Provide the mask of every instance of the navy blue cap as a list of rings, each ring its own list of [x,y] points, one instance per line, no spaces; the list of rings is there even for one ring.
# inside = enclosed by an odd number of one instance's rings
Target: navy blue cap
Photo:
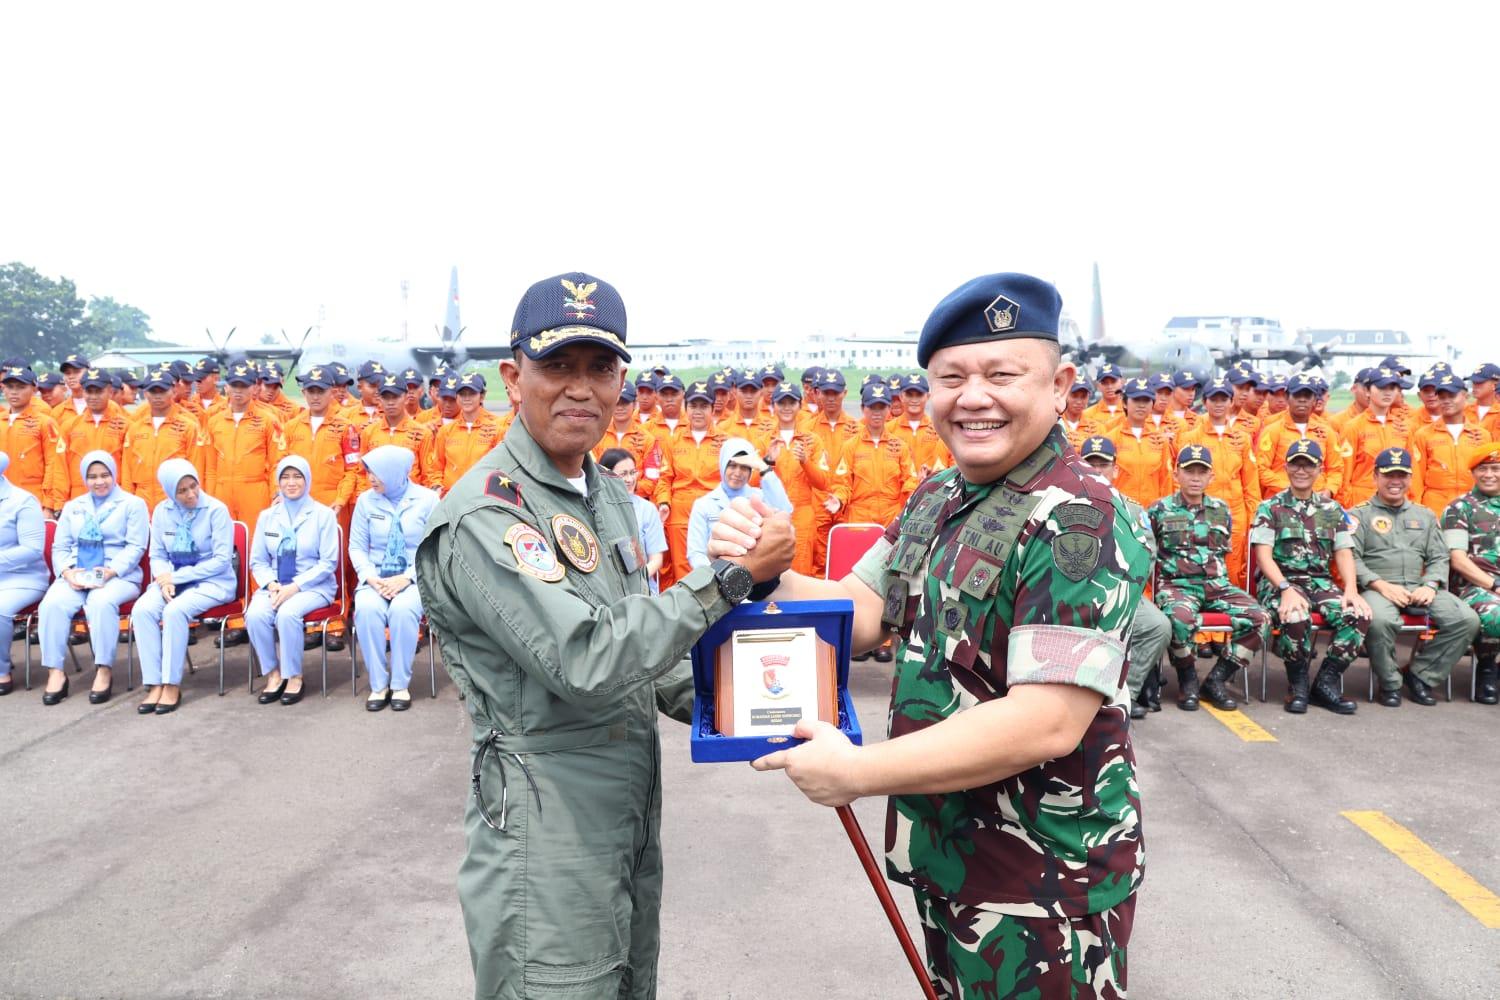
[[[1435,386],[1437,376],[1429,369],[1423,373],[1418,379],[1417,384],[1419,388],[1430,388]]]
[[[1173,377],[1173,385],[1175,388],[1196,387],[1202,384],[1202,381],[1196,373],[1190,369],[1184,369],[1176,373]]]
[[[1411,473],[1413,469],[1412,454],[1409,450],[1398,447],[1383,449],[1376,457],[1373,470],[1379,473],[1404,472]]]
[[[155,369],[148,372],[142,383],[142,389],[149,390],[155,388],[161,388],[170,389],[174,387],[177,381],[170,369],[165,367]]]
[[[864,386],[861,391],[861,403],[865,406],[876,404],[884,404],[889,406],[894,395],[889,385],[883,380],[878,380]]]
[[[736,388],[750,387],[761,388],[762,383],[758,372],[752,369],[747,369],[735,372],[733,381]]]
[[[379,395],[394,394],[404,395],[406,391],[406,385],[397,373],[387,372],[381,376],[378,391]]]
[[[1227,376],[1214,379],[1203,388],[1202,394],[1205,399],[1218,395],[1233,396],[1233,388]]]
[[[343,363],[336,362],[330,362],[325,366],[332,370],[333,374],[333,380],[335,385],[352,385],[355,379],[348,369]]]
[[[860,383],[861,390],[866,386],[877,380],[885,382],[886,378],[878,373],[874,372],[868,372],[862,379]]]
[[[786,398],[792,398],[800,402],[803,397],[800,385],[794,382],[783,381],[773,389],[772,398],[773,403],[778,402]]]
[[[784,381],[785,377],[782,368],[774,364],[768,364],[761,367],[757,373],[762,380],[769,379],[773,379],[778,383]]]
[[[1433,387],[1440,392],[1458,393],[1466,390],[1465,381],[1450,370],[1445,371],[1434,371],[1432,375],[1434,380]]]
[[[1212,451],[1203,445],[1187,445],[1180,450],[1177,457],[1177,467],[1181,468],[1190,465],[1200,465],[1212,469],[1213,465]]]
[[[59,363],[59,370],[70,368],[85,370],[89,369],[89,361],[82,355],[77,353],[73,353],[65,356]]]
[[[1301,391],[1308,391],[1315,394],[1319,391],[1316,377],[1306,373],[1297,373],[1287,380],[1286,388],[1289,394]]]
[[[535,282],[520,300],[512,325],[510,347],[521,349],[529,358],[540,358],[563,346],[592,343],[608,347],[628,363],[631,359],[626,347],[626,314],[623,301],[613,286],[582,272],[572,272]]]
[[[1118,365],[1110,362],[1106,362],[1101,364],[1095,376],[1095,383],[1107,378],[1123,379],[1124,377]]]
[[[37,375],[37,388],[43,390],[50,389],[64,384],[64,380],[60,374],[55,372],[44,372]]]
[[[1389,355],[1381,361],[1379,367],[1395,369],[1403,374],[1409,375],[1412,373],[1412,369],[1394,355]]]
[[[1500,366],[1493,363],[1483,363],[1477,367],[1473,373],[1469,377],[1471,382],[1476,381],[1487,381],[1500,380]]]
[[[651,370],[659,378],[671,374],[670,369],[664,364],[658,363],[653,365]]]
[[[336,373],[331,366],[319,365],[314,365],[298,376],[298,380],[304,388],[315,387],[326,389],[332,388],[338,377]]]
[[[458,390],[473,389],[482,394],[487,390],[487,383],[483,374],[478,372],[467,372],[458,376]],[[631,392],[634,399],[634,390],[632,386]]]
[[[368,382],[378,386],[383,383],[386,372],[380,361],[368,360],[358,366],[358,380]]]
[[[1068,394],[1081,391],[1086,392],[1091,392],[1092,388],[1088,380],[1080,369],[1075,375],[1075,379],[1069,389]]]
[[[37,378],[34,372],[29,366],[19,365],[12,365],[4,368],[0,380],[5,382],[14,381],[33,386],[37,386]]]
[[[1224,378],[1230,385],[1235,386],[1246,384],[1260,384],[1262,380],[1260,374],[1252,369],[1236,365],[1230,368]]]
[[[450,367],[446,361],[438,361],[428,379],[429,386],[435,384],[441,384],[447,375],[452,374]]]
[[[627,380],[622,387],[618,402],[631,404],[635,403],[637,396],[637,392],[635,386]]]
[[[681,378],[674,374],[669,373],[656,379],[656,389],[659,392],[671,389],[680,392],[685,392],[685,387]]]
[[[1359,370],[1354,377],[1353,381],[1357,384],[1370,385],[1379,370],[1373,367],[1367,367]]]
[[[689,402],[697,399],[701,399],[712,403],[713,391],[709,386],[707,381],[701,380],[693,382],[687,389],[685,395],[685,402]]]
[[[266,383],[281,384],[285,381],[284,371],[279,363],[272,361],[263,361],[260,367],[261,380]]]
[[[230,385],[251,385],[258,379],[256,373],[249,362],[243,360],[232,363],[224,377],[225,382]]]
[[[1151,375],[1146,380],[1153,393],[1162,389],[1169,389],[1173,388],[1173,380],[1171,374],[1158,372]]]
[[[104,369],[86,369],[79,382],[84,388],[95,387],[104,388],[113,385],[112,375]]]
[[[216,374],[220,373],[221,369],[219,361],[213,357],[206,356],[199,359],[194,365],[194,369],[198,376],[202,376],[208,374]]]
[[[1270,392],[1284,392],[1288,389],[1287,378],[1283,375],[1277,374],[1269,377],[1264,384]]]
[[[107,373],[110,381],[110,386],[117,391],[124,385],[120,375],[116,373]]]
[[[653,371],[646,370],[638,373],[634,380],[634,384],[637,388],[644,387],[655,389],[657,386],[657,378]]]
[[[847,386],[844,374],[836,368],[824,368],[816,389],[830,389],[838,391],[846,390]]]
[[[1106,457],[1112,461],[1116,460],[1116,448],[1112,440],[1108,437],[1094,436],[1085,439],[1078,449],[1081,457],[1086,459],[1092,457]]]
[[[1123,391],[1126,399],[1139,398],[1154,399],[1156,392],[1152,385],[1145,378],[1135,378],[1127,381]]]
[[[1323,454],[1320,444],[1315,440],[1307,438],[1301,438],[1291,443],[1287,449],[1285,456],[1288,462],[1295,458],[1307,458],[1321,463],[1323,459]]]
[[[706,379],[715,393],[722,391],[729,392],[736,386],[735,370],[731,369],[727,372],[723,371],[715,372]]]
[[[171,362],[169,366],[174,377],[179,381],[196,381],[197,377],[191,364],[184,360],[179,359]]]
[[[974,278],[953,291],[938,304],[925,323],[918,340],[917,357],[919,366],[927,368],[933,354],[943,348],[956,345],[1010,339],[1044,339],[1057,341],[1062,299],[1054,285],[1032,276],[1018,273],[999,273]]]
[[[421,375],[415,368],[407,368],[400,373],[405,387],[420,386],[424,383]]]
[[[459,385],[459,376],[450,373],[442,377],[439,384],[438,393],[439,398],[456,398],[458,393]]]
[[[139,387],[142,380],[132,371],[126,370],[118,374],[122,385],[132,386],[132,388]]]
[[[1406,380],[1401,373],[1393,369],[1383,367],[1369,370],[1372,374],[1367,381],[1371,387],[1381,387],[1396,385],[1404,389],[1411,388],[1411,383]]]
[[[929,393],[930,391],[928,379],[921,373],[913,373],[906,374],[901,385],[901,391],[914,390],[924,393]]]
[[[816,384],[820,378],[824,368],[817,366],[810,366],[805,368],[801,376],[801,381]]]

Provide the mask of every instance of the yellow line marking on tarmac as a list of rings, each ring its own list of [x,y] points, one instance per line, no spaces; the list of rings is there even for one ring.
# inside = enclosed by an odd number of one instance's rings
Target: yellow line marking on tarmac
[[[1246,742],[1278,742],[1276,737],[1253,721],[1243,712],[1238,710],[1226,712],[1203,702],[1202,707],[1227,728]]]
[[[1353,810],[1341,812],[1342,816],[1353,823],[1459,904],[1487,928],[1500,930],[1500,898],[1463,870],[1425,843],[1410,831],[1381,812]]]

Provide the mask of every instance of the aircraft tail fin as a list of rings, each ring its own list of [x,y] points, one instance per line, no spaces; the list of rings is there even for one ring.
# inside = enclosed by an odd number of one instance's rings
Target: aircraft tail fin
[[[452,346],[458,338],[461,331],[459,315],[459,299],[457,269],[455,265],[450,272],[450,280],[445,314],[441,336],[441,341],[444,347]]]

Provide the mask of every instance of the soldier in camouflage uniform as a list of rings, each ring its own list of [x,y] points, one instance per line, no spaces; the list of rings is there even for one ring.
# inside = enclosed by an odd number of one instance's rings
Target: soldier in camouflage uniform
[[[784,769],[809,799],[833,807],[870,794],[889,794],[885,841],[888,875],[914,888],[936,989],[944,997],[1120,998],[1125,995],[1127,945],[1141,873],[1140,811],[1127,709],[1125,641],[1150,563],[1143,529],[1116,494],[1080,460],[1056,422],[1075,371],[1060,360],[1055,336],[1062,301],[1052,286],[1023,274],[976,278],[942,301],[923,328],[917,358],[931,373],[933,421],[957,464],[926,479],[849,576],[834,582],[784,574],[774,599],[844,598],[855,604],[854,648],[871,649],[890,634],[899,638],[887,741],[856,748],[828,723],[801,721],[795,733],[809,742],[755,761],[758,770]],[[731,555],[755,544],[753,518],[743,504],[721,516],[710,552]]]
[[[1172,634],[1172,627],[1166,616],[1152,602],[1144,601],[1138,605],[1127,639],[1127,685],[1130,696],[1130,715],[1133,720],[1143,720],[1149,711],[1160,711],[1160,661]],[[1112,440],[1106,437],[1092,436],[1081,441],[1078,449],[1081,457],[1099,475],[1112,484],[1116,475],[1115,450]],[[1122,496],[1132,517],[1146,529],[1143,533],[1152,565],[1157,558],[1155,538],[1150,532],[1146,511],[1132,500]]]
[[[1202,612],[1228,614],[1233,630],[1229,646],[1202,682],[1202,698],[1220,710],[1231,711],[1238,707],[1223,683],[1248,664],[1252,655],[1260,649],[1270,616],[1249,595],[1229,582],[1224,563],[1232,546],[1233,516],[1226,501],[1204,494],[1213,477],[1212,451],[1205,445],[1189,445],[1180,450],[1175,468],[1179,490],[1157,502],[1147,511],[1158,549],[1156,604],[1170,616],[1173,640],[1168,653],[1179,681],[1178,707],[1191,711],[1198,708],[1199,684],[1196,672],[1194,639]]]
[[[1261,502],[1251,526],[1250,540],[1259,573],[1257,595],[1280,631],[1276,650],[1285,663],[1288,679],[1287,712],[1305,714],[1309,701],[1338,714],[1353,714],[1358,706],[1340,693],[1340,676],[1361,649],[1371,609],[1356,590],[1350,519],[1338,503],[1315,494],[1313,488],[1322,468],[1323,454],[1319,442],[1305,438],[1290,443],[1285,454],[1288,488]],[[1320,613],[1334,633],[1323,663],[1309,691],[1309,675],[1316,634],[1309,613]],[[1329,574],[1329,566],[1337,568],[1345,589],[1340,593]]]
[[[1473,490],[1456,498],[1445,509],[1441,522],[1450,558],[1450,587],[1458,597],[1477,613],[1480,621],[1475,683],[1475,701],[1492,706],[1499,701],[1497,655],[1500,650],[1500,444],[1490,443],[1470,449],[1464,458],[1476,482]]]
[[[1445,589],[1449,574],[1449,556],[1437,518],[1425,507],[1411,502],[1408,497],[1414,455],[1408,448],[1394,447],[1381,450],[1373,460],[1374,497],[1349,510],[1355,524],[1353,551],[1358,585],[1373,613],[1365,644],[1371,667],[1380,680],[1379,703],[1387,707],[1400,707],[1403,678],[1395,657],[1396,635],[1404,616],[1420,615],[1436,632],[1419,643],[1404,681],[1410,699],[1422,706],[1437,704],[1430,688],[1446,681],[1457,662],[1471,644],[1480,625],[1476,613]]]

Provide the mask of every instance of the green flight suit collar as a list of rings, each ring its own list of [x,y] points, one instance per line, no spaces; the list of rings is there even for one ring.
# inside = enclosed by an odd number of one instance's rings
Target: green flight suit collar
[[[579,495],[577,489],[560,471],[531,435],[522,418],[518,415],[507,432],[502,444],[531,480],[575,496]],[[598,467],[591,454],[585,454],[583,464],[584,477],[589,497],[594,497],[602,487]]]
[[[1399,507],[1393,507],[1388,504],[1379,498],[1377,494],[1371,498],[1370,503],[1372,507],[1378,507],[1394,514],[1399,514],[1412,507],[1413,504],[1408,497]]]

